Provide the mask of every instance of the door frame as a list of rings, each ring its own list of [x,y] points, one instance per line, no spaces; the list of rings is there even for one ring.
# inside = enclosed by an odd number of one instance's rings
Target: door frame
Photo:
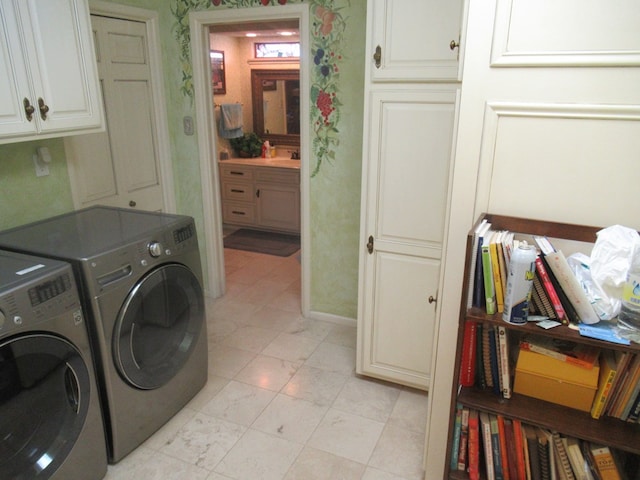
[[[209,283],[209,294],[215,298],[221,296],[225,291],[224,250],[222,228],[221,199],[215,132],[216,126],[213,109],[213,100],[209,78],[210,65],[209,54],[209,25],[230,24],[253,21],[295,19],[299,21],[301,52],[308,52],[310,47],[309,6],[305,4],[279,6],[275,8],[263,8],[259,7],[193,12],[189,13],[196,114],[196,119],[201,176],[206,256],[208,260],[205,266]],[[300,79],[302,92],[308,93],[301,95],[300,135],[301,179],[300,191],[301,213],[301,230],[302,312],[305,317],[309,317],[310,291],[310,236],[309,167],[310,151],[309,147],[310,77],[308,55],[302,54],[300,58]]]
[[[151,88],[153,99],[165,99],[160,46],[160,37],[159,16],[157,12],[149,10],[97,0],[89,0],[90,15],[101,15],[113,18],[144,23],[146,27],[147,43],[147,50],[149,57],[149,65],[152,82]],[[156,133],[154,141],[157,153],[159,173],[163,192],[163,211],[170,213],[176,213],[175,192],[170,151],[169,134],[167,115],[164,102],[155,101],[154,118],[156,129]],[[75,209],[81,207],[77,190],[71,180],[72,195]],[[72,160],[68,164],[68,169],[74,169]]]

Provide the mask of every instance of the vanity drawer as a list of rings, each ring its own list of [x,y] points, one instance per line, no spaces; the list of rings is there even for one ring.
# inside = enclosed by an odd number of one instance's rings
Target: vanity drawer
[[[294,169],[266,167],[257,169],[256,174],[257,180],[263,182],[274,182],[290,184],[292,186],[299,186],[299,171]]]
[[[224,223],[237,224],[251,224],[255,223],[255,207],[251,205],[238,204],[230,202],[225,202],[222,207],[223,219]]]
[[[225,180],[222,185],[222,196],[224,200],[251,202],[254,196],[254,190],[251,183],[236,182]]]
[[[236,181],[240,179],[244,180],[249,181],[253,180],[253,169],[250,167],[239,165],[220,165],[221,176],[223,180],[232,179]]]

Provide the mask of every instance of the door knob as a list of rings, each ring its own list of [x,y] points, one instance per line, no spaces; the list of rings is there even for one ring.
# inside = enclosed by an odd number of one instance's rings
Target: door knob
[[[46,120],[47,119],[47,115],[50,109],[49,110],[48,104],[47,106],[42,98],[38,98],[38,103],[41,116],[42,120]]]
[[[373,56],[373,60],[374,58],[376,68],[380,68],[381,64],[381,47],[378,45]]]
[[[130,208],[131,207],[134,207],[138,204],[134,201],[132,199],[129,203]]]
[[[451,51],[452,49],[452,52],[455,48],[459,48],[460,44],[454,40],[451,40],[450,44],[449,45]]]

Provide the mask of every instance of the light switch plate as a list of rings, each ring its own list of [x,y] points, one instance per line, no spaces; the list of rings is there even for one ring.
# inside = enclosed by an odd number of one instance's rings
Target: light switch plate
[[[48,176],[50,173],[48,164],[40,161],[37,154],[33,154],[33,162],[35,166],[35,170],[36,174],[37,177]]]
[[[183,127],[185,135],[193,135],[194,131],[193,118],[189,116],[185,116],[183,119]]]

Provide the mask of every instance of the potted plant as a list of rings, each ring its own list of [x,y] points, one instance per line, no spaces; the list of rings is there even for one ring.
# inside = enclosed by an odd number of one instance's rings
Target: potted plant
[[[233,138],[229,140],[231,146],[236,152],[239,157],[245,158],[258,157],[261,155],[263,142],[256,133],[250,132],[245,134],[241,137]]]

